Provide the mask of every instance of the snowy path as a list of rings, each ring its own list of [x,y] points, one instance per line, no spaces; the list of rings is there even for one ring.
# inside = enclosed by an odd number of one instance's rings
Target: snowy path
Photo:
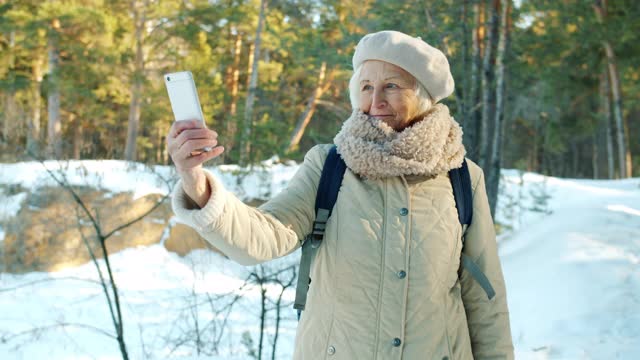
[[[640,359],[640,179],[608,181],[565,180],[511,170],[502,170],[505,177],[498,219],[501,224],[519,229],[499,244],[509,299],[512,331],[517,360]],[[229,293],[233,296],[250,271],[205,251],[195,252],[183,259],[159,245],[129,249],[112,255],[111,261],[121,291],[127,342],[132,359],[157,358],[196,359],[194,345],[190,343],[174,350],[176,339],[192,331],[195,318],[203,324],[213,319],[222,320],[208,307],[199,307],[194,318],[191,305],[197,297]],[[90,263],[54,273],[0,274],[0,359],[116,359],[120,357],[115,340],[87,328],[59,324],[91,325],[112,333],[108,311],[100,286],[77,278],[98,281],[94,265]],[[143,170],[131,171],[122,162],[74,162],[67,170],[67,176],[78,184],[109,185],[112,192],[129,191],[141,195],[159,189],[154,176]],[[229,328],[221,339],[220,354],[206,359],[246,359],[247,346],[241,343],[246,330],[257,340],[259,300],[259,288],[249,288],[240,292],[243,299],[230,316]],[[218,174],[232,191],[249,198],[261,198],[280,191],[297,167],[277,164],[247,176],[241,187],[237,185],[232,166]],[[36,188],[49,183],[39,163],[0,165],[0,185],[21,183],[23,187]],[[296,323],[293,312],[289,311],[278,342],[278,359],[290,359]],[[15,216],[26,193],[6,195],[0,191],[0,220]],[[553,213],[547,217],[531,211],[542,188],[552,196],[548,204]],[[2,337],[23,334],[3,343]],[[105,173],[110,173],[110,182],[101,181]],[[168,177],[171,169],[159,168]],[[294,294],[290,292],[285,296],[290,302]],[[0,242],[5,237],[0,227]],[[48,330],[31,332],[45,326]]]
[[[500,250],[507,285],[516,355],[517,359],[640,359],[640,190],[637,179],[615,182],[607,182],[551,179],[553,215],[520,230],[511,241],[505,241]]]

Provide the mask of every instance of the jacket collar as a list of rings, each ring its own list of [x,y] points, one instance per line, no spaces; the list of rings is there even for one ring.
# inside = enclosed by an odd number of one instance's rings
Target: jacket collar
[[[442,104],[435,104],[423,118],[400,132],[394,130],[381,120],[372,118],[360,111],[355,111],[345,123],[334,139],[338,151],[351,171],[367,179],[378,179],[395,176],[406,176],[433,177],[450,170],[461,166],[465,153],[465,149],[462,143],[462,130],[458,123],[450,116],[448,107]]]

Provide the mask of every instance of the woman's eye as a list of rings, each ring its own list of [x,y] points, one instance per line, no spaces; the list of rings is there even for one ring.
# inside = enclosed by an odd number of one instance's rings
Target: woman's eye
[[[400,87],[396,84],[394,83],[390,83],[386,85],[386,88],[393,89],[398,88]]]
[[[372,86],[370,85],[365,85],[362,87],[362,91],[367,91],[372,89]]]

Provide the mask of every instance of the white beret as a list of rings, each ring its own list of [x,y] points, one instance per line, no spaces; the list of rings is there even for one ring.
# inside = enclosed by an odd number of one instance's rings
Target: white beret
[[[435,102],[447,97],[454,92],[454,82],[446,56],[439,50],[431,46],[419,38],[415,38],[398,31],[382,31],[365,35],[357,44],[353,58],[353,66],[355,70],[366,60],[381,60],[399,66],[415,77],[424,87]]]

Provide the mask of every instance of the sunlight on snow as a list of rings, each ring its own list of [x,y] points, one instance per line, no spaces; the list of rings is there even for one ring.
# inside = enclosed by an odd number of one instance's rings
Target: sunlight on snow
[[[608,205],[607,208],[608,210],[618,212],[622,212],[631,215],[640,216],[640,211],[624,205]]]
[[[567,235],[569,251],[564,259],[570,262],[591,262],[601,260],[626,260],[633,264],[640,264],[640,258],[629,252],[629,250],[605,243],[602,241],[596,240],[584,234],[572,233]]]

